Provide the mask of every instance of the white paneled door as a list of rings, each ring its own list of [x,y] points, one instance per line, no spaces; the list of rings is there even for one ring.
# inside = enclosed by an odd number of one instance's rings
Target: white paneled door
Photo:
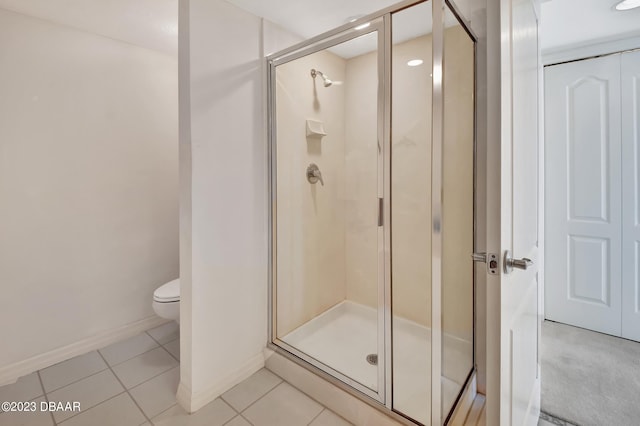
[[[540,407],[540,381],[538,361],[539,297],[538,274],[538,172],[539,64],[538,21],[539,3],[534,0],[500,0],[499,4],[500,34],[489,33],[490,43],[497,38],[500,44],[499,59],[495,62],[500,64],[499,84],[494,88],[491,73],[488,87],[491,116],[499,110],[499,125],[494,128],[494,121],[489,119],[487,167],[487,188],[498,188],[487,192],[487,234],[488,250],[499,258],[499,270],[487,277],[487,425],[537,426]],[[495,92],[500,96],[496,109],[492,97]],[[510,265],[512,260],[518,260],[515,268],[504,268],[505,264]],[[493,62],[494,58],[490,56],[487,61]],[[493,32],[498,26],[490,26]]]
[[[640,253],[640,233],[638,208],[638,100],[640,77],[640,57],[638,53],[624,53],[552,66],[545,68],[545,238],[546,242],[545,265],[545,318],[618,336],[640,340],[640,323],[638,283],[638,261]]]
[[[606,333],[621,335],[621,268],[620,264],[621,240],[620,188],[621,181],[620,158],[620,56],[610,56],[547,67],[545,71],[545,232],[546,249],[545,258],[545,318]]]
[[[622,337],[640,341],[640,186],[640,51],[621,54],[621,101],[622,171]]]

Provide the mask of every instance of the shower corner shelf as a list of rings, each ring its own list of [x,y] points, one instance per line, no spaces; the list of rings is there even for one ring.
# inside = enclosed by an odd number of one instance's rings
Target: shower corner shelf
[[[318,121],[310,120],[306,120],[306,134],[307,138],[320,139],[328,134],[324,130],[323,123]]]

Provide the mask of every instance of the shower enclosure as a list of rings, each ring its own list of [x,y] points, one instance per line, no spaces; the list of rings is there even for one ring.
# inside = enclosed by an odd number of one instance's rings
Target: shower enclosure
[[[446,3],[442,10],[432,9],[432,1],[404,1],[268,57],[270,150],[271,228],[271,261],[269,327],[271,347],[313,369],[321,370],[354,394],[418,424],[445,424],[474,371],[474,267],[471,257],[474,248],[475,38],[452,7]]]

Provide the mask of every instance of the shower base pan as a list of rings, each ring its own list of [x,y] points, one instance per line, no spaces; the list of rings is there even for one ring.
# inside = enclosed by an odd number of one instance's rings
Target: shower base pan
[[[377,310],[351,301],[343,301],[281,338],[282,341],[373,390],[377,390],[378,367],[370,362],[373,355],[377,355]],[[430,367],[431,361],[431,332],[429,328],[400,317],[393,317],[394,354],[393,377],[393,405],[394,409],[422,423],[427,423],[430,417],[431,377]],[[442,376],[442,399],[444,407],[450,407],[460,391],[469,372],[467,368],[461,366],[458,380]],[[455,363],[459,359],[464,361],[464,354],[470,347],[471,343],[454,337],[444,336],[445,341],[450,340],[453,344],[447,344],[448,351],[447,364]],[[458,371],[454,365],[447,365],[447,370]]]

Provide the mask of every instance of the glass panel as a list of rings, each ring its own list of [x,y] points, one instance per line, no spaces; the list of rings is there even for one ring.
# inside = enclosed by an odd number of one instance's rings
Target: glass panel
[[[474,54],[474,42],[456,19],[448,7],[445,11],[443,86],[444,98],[443,193],[442,324],[442,406],[443,420],[448,415],[473,366],[473,264],[470,257],[474,247]]]
[[[421,423],[429,424],[431,396],[431,222],[431,167],[432,67],[431,2],[425,2],[392,15],[392,125],[391,144],[392,246],[392,306],[393,360],[393,409]]]
[[[276,89],[277,227],[276,338],[375,392],[379,386],[379,368],[385,364],[381,353],[378,361],[379,288],[382,284],[378,271],[381,242],[378,226],[379,164],[378,129],[378,31],[374,32],[280,65],[276,69]]]

